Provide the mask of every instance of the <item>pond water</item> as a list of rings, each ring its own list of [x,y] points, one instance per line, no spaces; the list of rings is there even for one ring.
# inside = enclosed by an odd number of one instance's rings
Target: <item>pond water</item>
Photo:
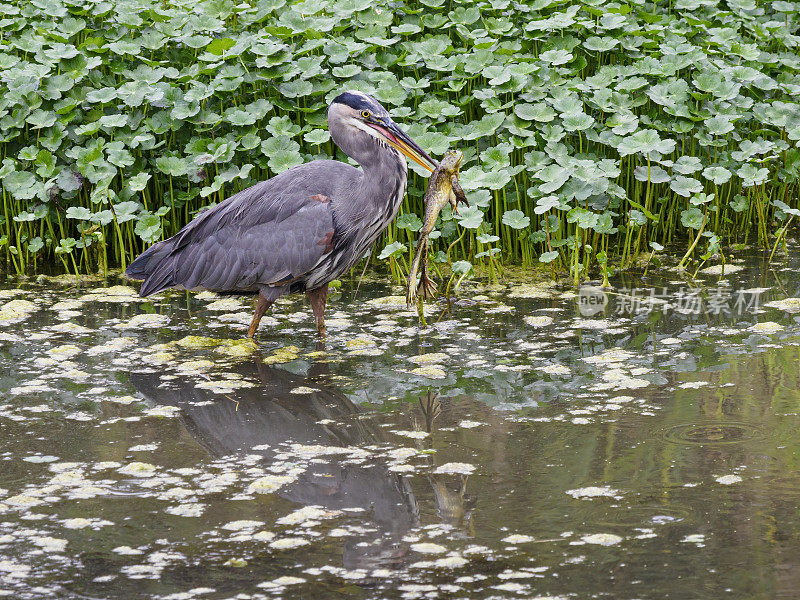
[[[770,265],[757,253],[730,263],[724,275],[700,272],[694,289],[674,272],[651,273],[647,278],[616,277],[610,293],[523,284],[464,289],[454,306],[429,305],[426,331],[389,285],[346,285],[330,299],[325,346],[318,342],[311,313],[300,296],[283,301],[262,322],[256,346],[242,340],[251,316],[250,299],[176,292],[142,300],[123,282],[80,284],[64,279],[0,285],[0,597],[27,598],[615,598],[796,598],[800,583],[800,367],[800,300],[797,251]]]

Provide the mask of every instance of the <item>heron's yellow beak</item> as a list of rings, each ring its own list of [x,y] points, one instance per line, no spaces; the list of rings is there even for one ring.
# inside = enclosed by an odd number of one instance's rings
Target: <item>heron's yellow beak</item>
[[[427,170],[433,172],[439,164],[433,159],[417,144],[391,120],[388,120],[381,124],[373,123],[367,123],[380,134],[382,139],[392,147]]]

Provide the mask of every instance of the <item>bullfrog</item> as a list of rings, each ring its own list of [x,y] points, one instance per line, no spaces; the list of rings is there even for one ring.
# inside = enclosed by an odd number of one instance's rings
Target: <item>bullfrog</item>
[[[445,153],[438,166],[431,176],[424,198],[425,210],[423,225],[420,231],[415,255],[410,266],[406,298],[408,308],[412,306],[418,295],[425,299],[433,297],[436,291],[436,284],[429,276],[427,266],[427,260],[429,245],[429,236],[443,207],[449,203],[457,215],[459,203],[467,203],[466,197],[458,181],[463,153],[457,150],[451,150]],[[418,271],[421,277],[417,284],[417,275]]]

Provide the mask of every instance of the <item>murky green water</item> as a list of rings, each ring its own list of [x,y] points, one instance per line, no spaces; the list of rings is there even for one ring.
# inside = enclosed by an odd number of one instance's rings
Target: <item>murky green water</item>
[[[700,276],[703,291],[696,296],[673,274],[618,280],[604,312],[588,315],[603,297],[581,305],[572,291],[513,285],[469,292],[451,311],[430,307],[434,327],[422,332],[386,286],[373,285],[332,298],[325,349],[318,347],[310,312],[300,297],[283,303],[262,324],[257,352],[240,342],[251,315],[248,301],[176,293],[152,300],[139,300],[130,288],[44,282],[0,287],[0,595],[16,598],[615,598],[795,598],[800,587],[800,434],[799,303],[768,305],[800,294],[797,258],[769,266],[754,256],[738,273]]]

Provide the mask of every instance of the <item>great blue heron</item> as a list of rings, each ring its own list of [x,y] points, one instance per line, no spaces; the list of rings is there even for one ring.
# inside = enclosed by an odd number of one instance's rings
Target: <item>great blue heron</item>
[[[361,170],[339,161],[318,160],[298,166],[242,191],[199,215],[171,238],[155,244],[131,263],[126,272],[129,277],[144,280],[140,290],[141,296],[147,296],[167,288],[200,289],[231,293],[258,293],[258,302],[247,336],[253,338],[261,318],[278,297],[288,293],[306,292],[315,316],[318,334],[325,334],[324,313],[329,283],[350,269],[362,257],[398,212],[407,185],[407,166],[403,154],[431,172],[438,164],[398,127],[381,104],[369,95],[349,90],[337,96],[328,108],[329,131],[337,146],[361,165]]]

